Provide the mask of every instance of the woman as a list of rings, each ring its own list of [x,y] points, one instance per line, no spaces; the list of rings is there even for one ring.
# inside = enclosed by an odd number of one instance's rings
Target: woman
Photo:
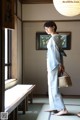
[[[59,48],[59,39],[60,41],[59,37],[59,33],[58,35],[56,31],[57,29],[57,28],[56,24],[52,21],[48,21],[44,24],[44,28],[46,33],[51,35],[51,37],[48,42],[47,47],[47,63],[48,79],[48,88],[49,98],[50,110],[47,111],[51,112],[53,112],[51,111],[55,112],[57,111],[56,115],[61,115],[66,114],[68,113],[67,109],[66,109],[62,98],[58,87],[58,75],[59,73],[64,71],[64,68],[61,62]]]

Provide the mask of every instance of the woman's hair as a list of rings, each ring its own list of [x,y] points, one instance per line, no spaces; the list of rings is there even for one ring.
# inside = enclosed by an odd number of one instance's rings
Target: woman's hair
[[[57,30],[57,26],[54,21],[48,21],[44,23],[44,27],[50,27],[54,28],[55,32]]]

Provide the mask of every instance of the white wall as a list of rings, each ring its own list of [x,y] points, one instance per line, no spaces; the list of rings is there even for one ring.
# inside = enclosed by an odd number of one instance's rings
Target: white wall
[[[56,9],[55,9],[53,4],[27,4],[29,5],[23,4],[22,7],[22,19],[25,20],[31,20],[29,21],[34,20],[52,20],[50,19],[55,20],[67,20],[71,19],[69,20],[74,19],[75,20],[76,19],[80,19],[80,15],[79,15],[75,17],[65,17],[57,12]]]
[[[52,13],[54,12],[50,11],[52,9],[53,9],[51,5],[50,8],[50,9],[48,7],[48,5],[39,5],[32,5],[30,8],[30,5],[23,5],[22,10],[23,8],[23,20],[25,20],[25,22],[23,22],[23,77],[24,83],[29,83],[36,84],[35,94],[46,94],[47,90],[47,79],[46,62],[46,50],[36,50],[36,32],[44,31],[43,26],[44,22],[41,21],[44,20],[50,20],[50,19],[54,20],[52,16]],[[56,23],[58,27],[58,31],[71,31],[72,35],[71,40],[71,50],[66,50],[67,57],[64,57],[64,63],[66,71],[70,74],[72,79],[73,85],[73,86],[69,88],[65,88],[61,89],[62,93],[68,95],[79,95],[80,79],[80,58],[79,54],[80,44],[80,32],[79,34],[80,28],[80,21],[69,22],[65,21],[63,22],[61,21],[56,21]],[[55,13],[54,17],[56,20],[60,20],[73,19],[71,18],[65,17],[60,15],[58,16],[57,15],[58,14],[57,11],[54,11]],[[80,16],[77,16],[73,18],[75,19],[75,20],[80,18]],[[26,22],[27,20],[33,22]],[[34,6],[36,7],[36,9],[35,11]],[[49,11],[49,15],[48,13],[48,9]],[[44,10],[46,9],[46,11]],[[32,18],[31,16],[32,14]],[[51,12],[51,15],[50,13]],[[40,21],[37,21],[38,20]]]

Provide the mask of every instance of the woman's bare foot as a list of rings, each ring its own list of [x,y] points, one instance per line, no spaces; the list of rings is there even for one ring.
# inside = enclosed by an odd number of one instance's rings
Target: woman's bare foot
[[[64,110],[62,110],[55,114],[55,115],[59,116],[68,114],[68,112],[65,108]]]
[[[80,112],[76,114],[78,115],[76,116],[80,117]]]

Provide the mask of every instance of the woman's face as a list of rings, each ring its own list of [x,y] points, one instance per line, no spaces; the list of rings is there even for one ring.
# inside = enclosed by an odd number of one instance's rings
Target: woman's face
[[[52,27],[45,27],[45,32],[48,34],[52,34],[54,32]]]

